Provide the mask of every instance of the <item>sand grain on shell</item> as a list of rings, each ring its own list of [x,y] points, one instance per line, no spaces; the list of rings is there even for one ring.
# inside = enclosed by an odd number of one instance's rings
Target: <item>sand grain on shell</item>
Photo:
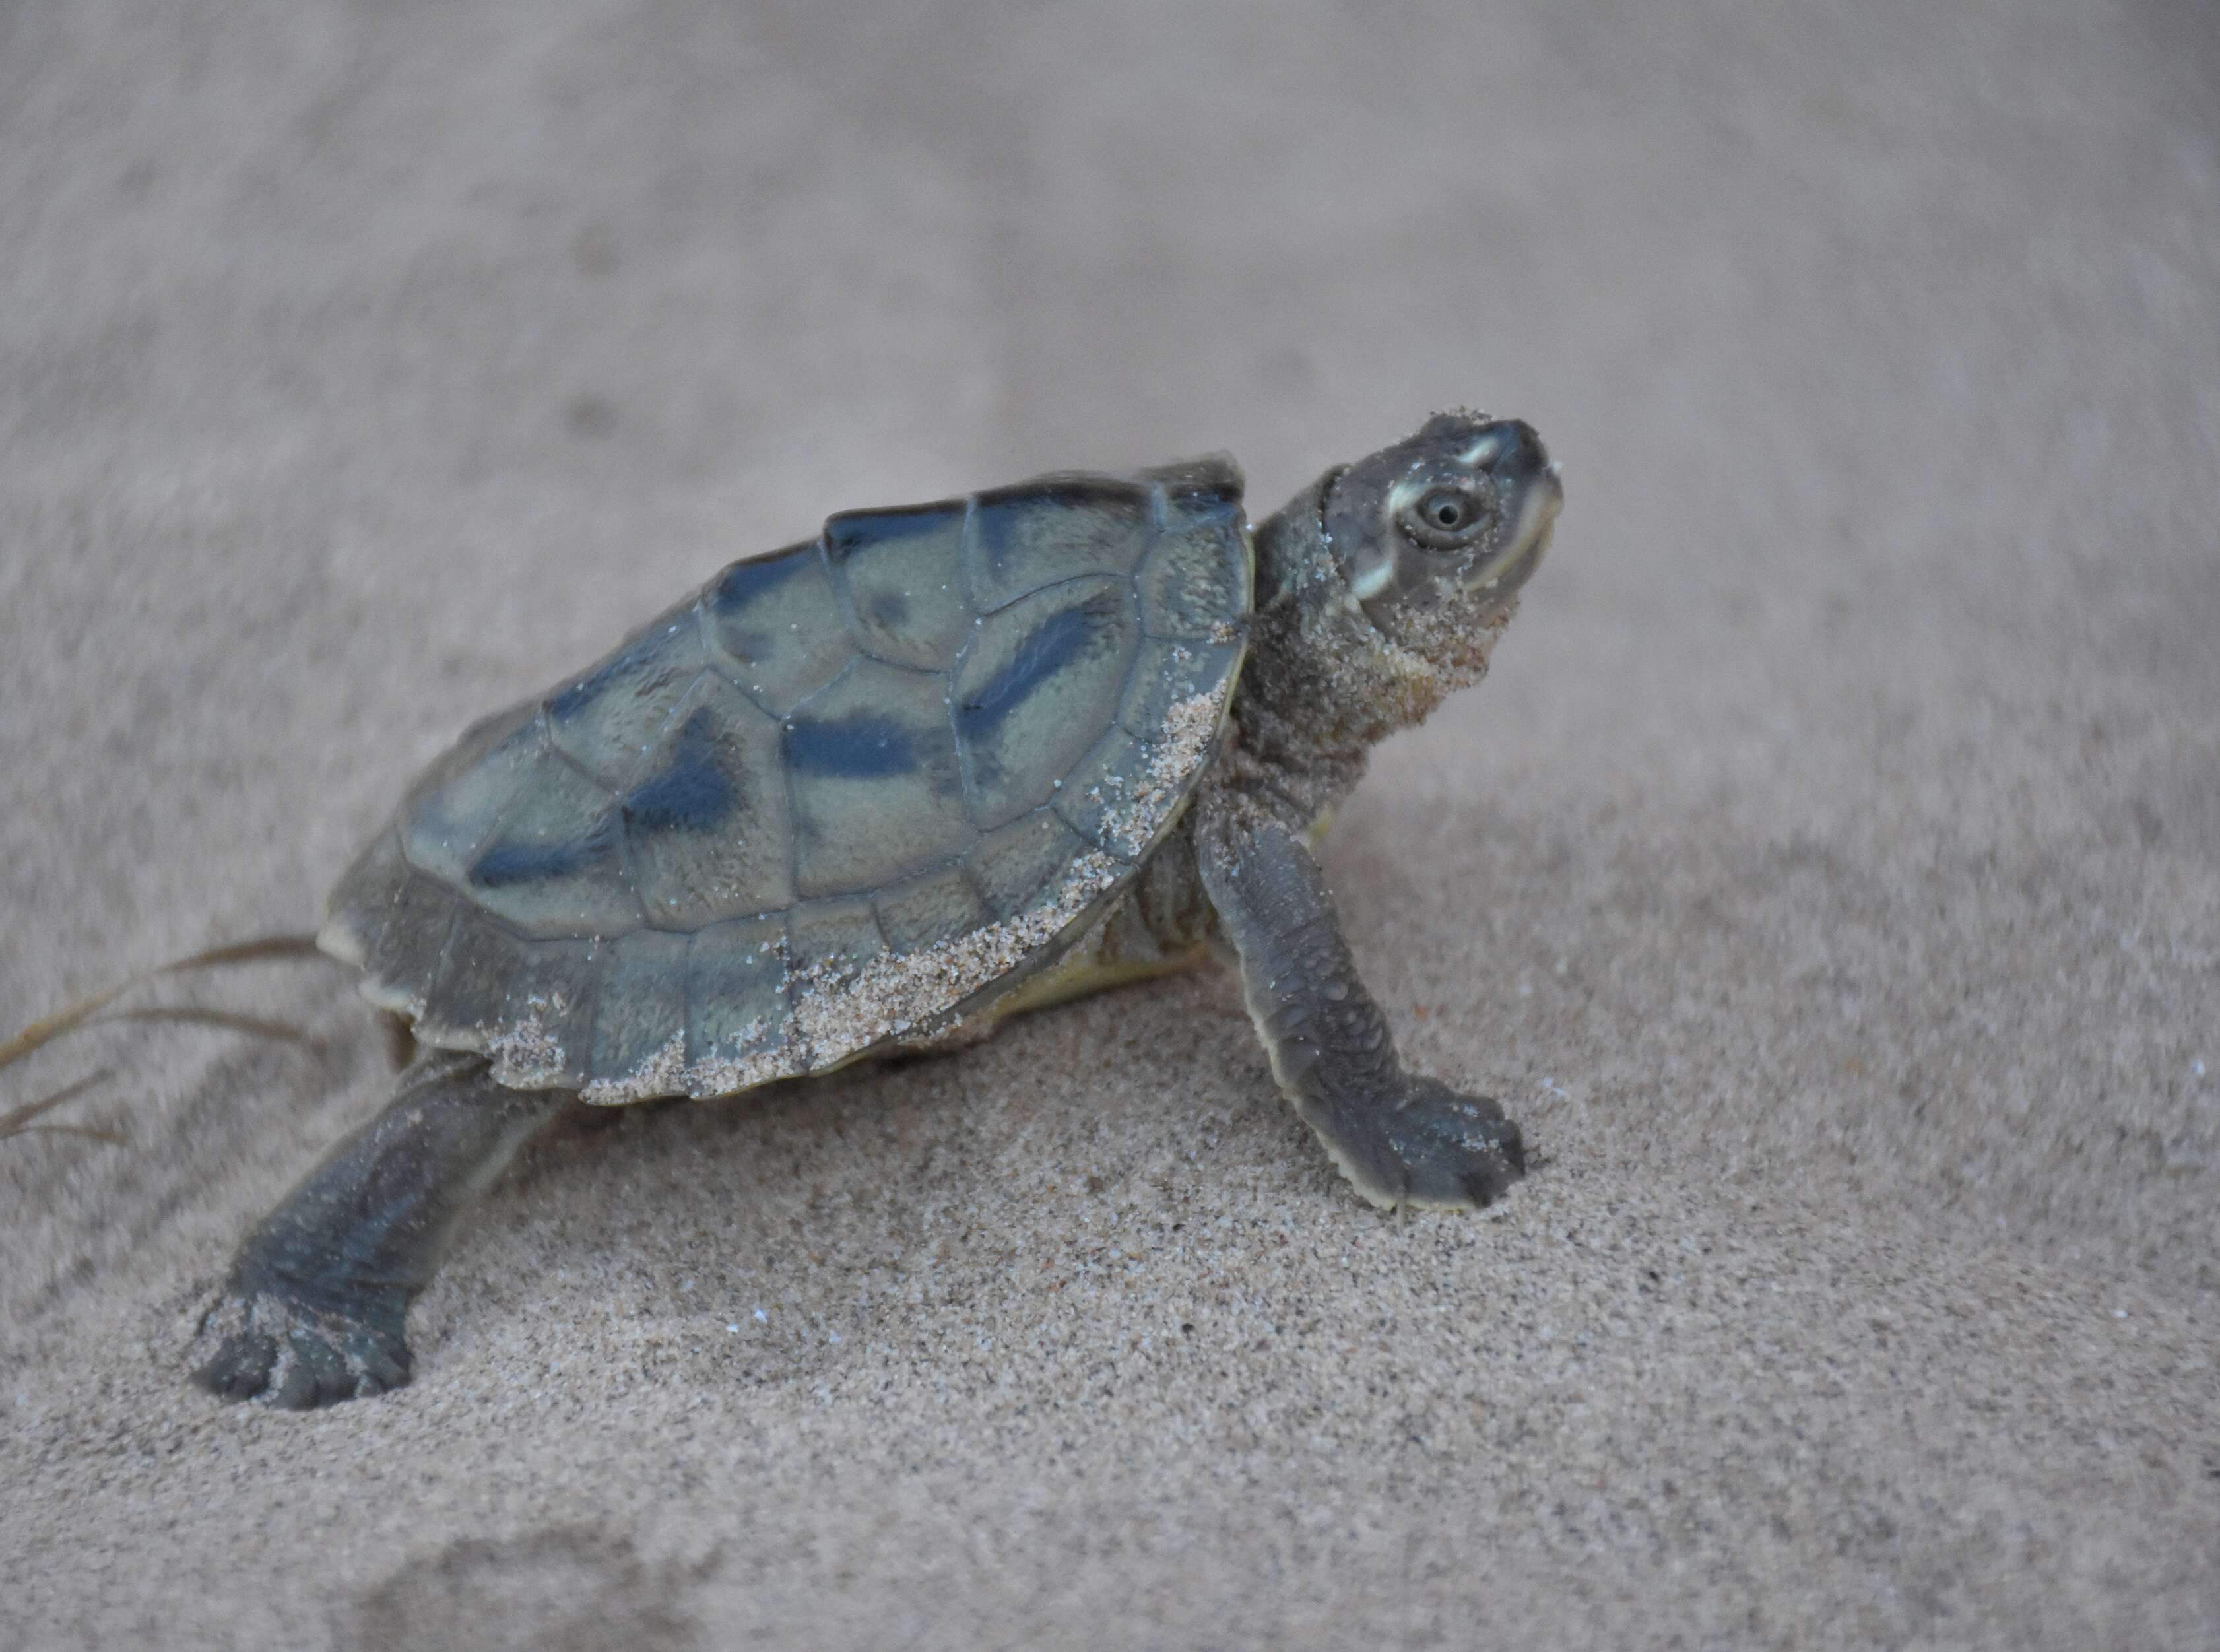
[[[736,1039],[734,1047],[689,1061],[682,1031],[627,1073],[588,1082],[580,1094],[590,1103],[616,1104],[678,1094],[704,1098],[736,1093],[773,1080],[820,1071],[877,1045],[896,1041],[945,1043],[957,1028],[945,1019],[963,1003],[1017,973],[1080,925],[1136,872],[1137,864],[1174,822],[1224,722],[1231,681],[1174,703],[1165,717],[1166,739],[1148,749],[1144,772],[1133,780],[1109,776],[1101,832],[1120,855],[1090,850],[1075,857],[1039,906],[913,953],[884,953],[858,966],[822,962],[789,976],[788,994],[792,1007],[766,1049],[772,1030],[758,1023]],[[561,1053],[544,1024],[532,1023],[499,1039],[530,1051],[540,1071],[560,1070]]]

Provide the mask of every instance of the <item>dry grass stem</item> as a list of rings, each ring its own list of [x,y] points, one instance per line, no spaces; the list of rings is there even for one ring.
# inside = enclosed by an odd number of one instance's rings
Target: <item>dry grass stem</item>
[[[37,1122],[44,1114],[61,1106],[111,1076],[113,1069],[101,1069],[41,1099],[17,1107],[0,1113],[0,1138],[30,1132],[63,1133],[78,1135],[122,1145],[126,1140],[120,1133],[96,1126]]]
[[[9,1066],[61,1036],[91,1021],[119,997],[159,976],[292,957],[319,957],[313,935],[294,934],[264,937],[215,948],[138,973],[29,1025],[0,1045],[0,1069]],[[130,1012],[141,1017],[182,1019],[190,1018],[175,1012]],[[241,1030],[259,1030],[265,1023]],[[211,1019],[221,1013],[209,1012]]]
[[[312,1042],[304,1030],[282,1022],[228,1011],[193,1007],[157,1007],[109,1012],[107,1007],[124,994],[160,976],[289,957],[319,956],[313,934],[284,934],[263,937],[216,947],[140,972],[32,1023],[0,1044],[0,1069],[14,1064],[62,1036],[87,1025],[134,1020],[208,1025],[305,1045]],[[111,1069],[103,1069],[44,1097],[0,1113],[0,1138],[34,1131],[72,1134],[120,1144],[126,1139],[119,1133],[96,1126],[40,1121],[44,1115],[110,1075]]]

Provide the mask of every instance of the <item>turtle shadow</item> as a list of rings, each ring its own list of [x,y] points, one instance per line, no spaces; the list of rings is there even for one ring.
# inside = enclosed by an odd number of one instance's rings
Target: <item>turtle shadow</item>
[[[1105,1162],[1079,1139],[1104,1115],[1088,1072],[1127,1072],[1137,1057],[1162,1067],[1157,1083],[1115,1083],[1127,1109],[1175,1097],[1147,1133],[1151,1144],[1192,1136],[1197,1118],[1177,1079],[1197,1057],[1222,1067],[1239,1051],[1243,1096],[1214,1101],[1214,1128],[1254,1137],[1254,1158],[1301,1157],[1258,1051],[1233,985],[1204,976],[1146,982],[1011,1022],[980,1047],[866,1064],[705,1102],[677,1099],[569,1109],[530,1144],[469,1217],[466,1230],[411,1317],[420,1383],[452,1359],[474,1360],[527,1324],[546,1348],[599,1348],[654,1368],[658,1379],[723,1387],[812,1381],[851,1363],[864,1329],[916,1275],[958,1302],[996,1277],[1011,1201],[1036,1200],[1059,1185],[1107,1199],[1133,1174],[1153,1189],[1168,1172],[1148,1147],[1146,1173]],[[1133,1035],[1123,1024],[1143,1005],[1157,1035]],[[860,1312],[857,1293],[867,1283],[873,1306]]]
[[[1090,1011],[1110,1013],[1175,994],[1193,1001],[1182,1010],[1192,1023],[1246,1024],[1232,976],[1201,970],[1131,983],[1076,1004],[1052,1006],[1013,1018],[978,1044],[936,1051],[896,1050],[834,1071],[776,1081],[732,1096],[698,1100],[677,1096],[614,1106],[579,1105],[566,1111],[525,1149],[499,1184],[508,1195],[533,1199],[608,1165],[636,1170],[691,1148],[723,1169],[742,1165],[761,1171],[767,1184],[783,1188],[802,1178],[826,1194],[851,1196],[869,1187],[914,1186],[924,1164],[945,1173],[962,1156],[980,1099],[993,1092],[1005,1107],[1032,1111],[1082,1106],[1083,1075],[1051,1084],[1023,1075],[1063,1069],[1047,1044],[1055,1022]],[[876,1164],[857,1154],[854,1138],[880,1125],[897,1125],[901,1142],[870,1145]],[[1257,1093],[1260,1110],[1276,1118],[1278,1100],[1267,1078]],[[1269,1073],[1260,1049],[1254,1062],[1259,1075]],[[1165,1055],[1168,1072],[1176,1070],[1177,1058]]]
[[[333,1642],[340,1648],[362,1649],[466,1644],[495,1652],[511,1648],[542,1652],[597,1652],[620,1646],[643,1652],[681,1652],[703,1644],[702,1630],[688,1601],[722,1562],[716,1552],[693,1565],[649,1564],[629,1537],[579,1524],[546,1527],[508,1540],[462,1539],[408,1562],[332,1614]]]

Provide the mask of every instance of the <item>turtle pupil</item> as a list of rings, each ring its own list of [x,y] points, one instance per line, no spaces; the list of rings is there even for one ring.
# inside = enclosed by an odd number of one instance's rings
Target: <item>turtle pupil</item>
[[[1462,549],[1488,521],[1486,502],[1464,488],[1437,484],[1402,506],[1398,518],[1404,531],[1426,550],[1442,552]]]

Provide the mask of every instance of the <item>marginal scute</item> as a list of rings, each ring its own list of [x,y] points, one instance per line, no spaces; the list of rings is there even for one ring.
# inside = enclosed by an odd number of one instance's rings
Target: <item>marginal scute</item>
[[[1132,481],[1101,477],[1066,477],[990,490],[976,495],[966,526],[963,557],[966,595],[976,611],[987,614],[1045,586],[1089,574],[1129,576],[1152,537],[1154,509],[1150,489]]]
[[[416,1038],[436,1047],[477,1050],[490,1057],[497,1082],[515,1088],[577,1088],[590,1074],[590,1028],[594,994],[608,943],[537,940],[515,935],[483,913],[460,909],[439,968],[410,1004],[397,1003],[389,989],[378,1001],[415,1014]]]
[[[1116,711],[1139,639],[1126,580],[1090,577],[1062,583],[1033,594],[988,616],[956,674],[952,710],[974,820],[982,829],[999,826],[1051,800],[1056,782],[1096,740]]]
[[[1250,577],[1249,554],[1237,507],[1191,516],[1169,529],[1151,546],[1137,573],[1143,627],[1151,637],[1208,640],[1219,639],[1230,622],[1244,614]]]
[[[602,963],[592,1023],[591,1073],[621,1076],[590,1079],[582,1093],[589,1102],[635,1100],[681,1090],[685,1062],[686,980],[691,936],[653,930],[639,930],[614,938]]]
[[[1118,714],[1119,725],[1138,738],[1160,737],[1175,708],[1225,680],[1238,659],[1238,644],[1145,638],[1141,644]]]
[[[397,827],[389,827],[374,836],[346,871],[327,898],[318,944],[324,951],[344,963],[362,968],[377,954],[400,891],[405,887],[410,868],[403,855]]]
[[[1135,859],[1149,846],[1146,832],[1154,821],[1136,818],[1141,800],[1153,794],[1152,777],[1156,768],[1152,749],[1121,727],[1112,727],[1076,765],[1051,805],[1056,814],[1087,842],[1123,859]]]
[[[823,539],[834,583],[847,598],[849,628],[858,648],[871,658],[923,670],[943,670],[954,662],[976,621],[963,601],[959,563],[967,506],[962,500],[921,507],[842,513],[826,520]]]
[[[781,771],[780,726],[724,678],[706,673],[674,710],[661,742],[646,757],[620,806],[627,853],[647,920],[655,927],[690,931],[733,915],[783,908],[794,897],[788,787]]]
[[[991,918],[971,880],[960,864],[951,863],[897,883],[876,897],[874,905],[880,928],[891,949],[897,953],[917,952],[985,925]]]
[[[922,683],[900,668],[864,659],[831,689],[801,706],[784,725],[783,750],[794,811],[795,888],[803,896],[868,893],[920,864],[955,854],[975,835],[965,813],[962,773],[940,683]]]
[[[733,920],[704,927],[691,938],[685,987],[689,1064],[714,1085],[726,1078],[745,1076],[745,1064],[753,1061],[762,1077],[776,1076],[772,1058],[784,1047],[789,1003],[785,916],[776,914]],[[695,1094],[714,1094],[746,1087],[733,1082],[723,1088],[689,1088]]]
[[[609,946],[598,939],[533,940],[524,963],[509,982],[506,1004],[480,1029],[487,1042],[463,1046],[483,1049],[493,1058],[495,1075],[502,1083],[521,1088],[578,1088],[590,1076],[590,1028]]]
[[[429,988],[440,970],[462,905],[456,894],[434,879],[414,870],[405,872],[392,903],[386,925],[371,950],[367,969],[385,983],[384,1007],[420,1013]]]
[[[799,902],[788,917],[789,968],[798,982],[834,982],[851,974],[888,950],[872,906],[868,898],[852,897]]]
[[[413,1017],[427,1044],[483,1051],[503,1084],[576,1089],[597,1102],[724,1094],[826,1067],[891,1042],[932,1038],[1049,965],[1132,880],[1208,764],[1239,665],[1249,556],[1232,467],[1204,460],[1127,479],[1058,476],[953,502],[832,517],[819,540],[724,569],[702,591],[548,695],[480,722],[422,777],[334,891],[323,944],[366,969],[365,994]],[[1194,634],[1151,634],[1157,619]],[[1194,574],[1203,589],[1165,591]]]
[[[1088,845],[1050,809],[1045,807],[985,835],[967,857],[968,867],[993,916],[1001,920],[1023,909]]]
[[[477,910],[463,909],[435,979],[427,985],[420,1023],[426,1032],[468,1047],[481,1047],[504,1022],[514,982],[528,965],[539,944],[521,936]]]
[[[766,557],[732,564],[705,589],[699,601],[699,614],[712,651],[712,663],[765,709],[778,716],[832,681],[855,657],[855,647],[843,621],[840,602],[830,584],[820,545],[814,540]]]
[[[1149,469],[1141,475],[1158,486],[1163,503],[1164,527],[1175,529],[1203,517],[1214,518],[1241,508],[1245,478],[1238,463],[1229,452],[1219,452]]]

